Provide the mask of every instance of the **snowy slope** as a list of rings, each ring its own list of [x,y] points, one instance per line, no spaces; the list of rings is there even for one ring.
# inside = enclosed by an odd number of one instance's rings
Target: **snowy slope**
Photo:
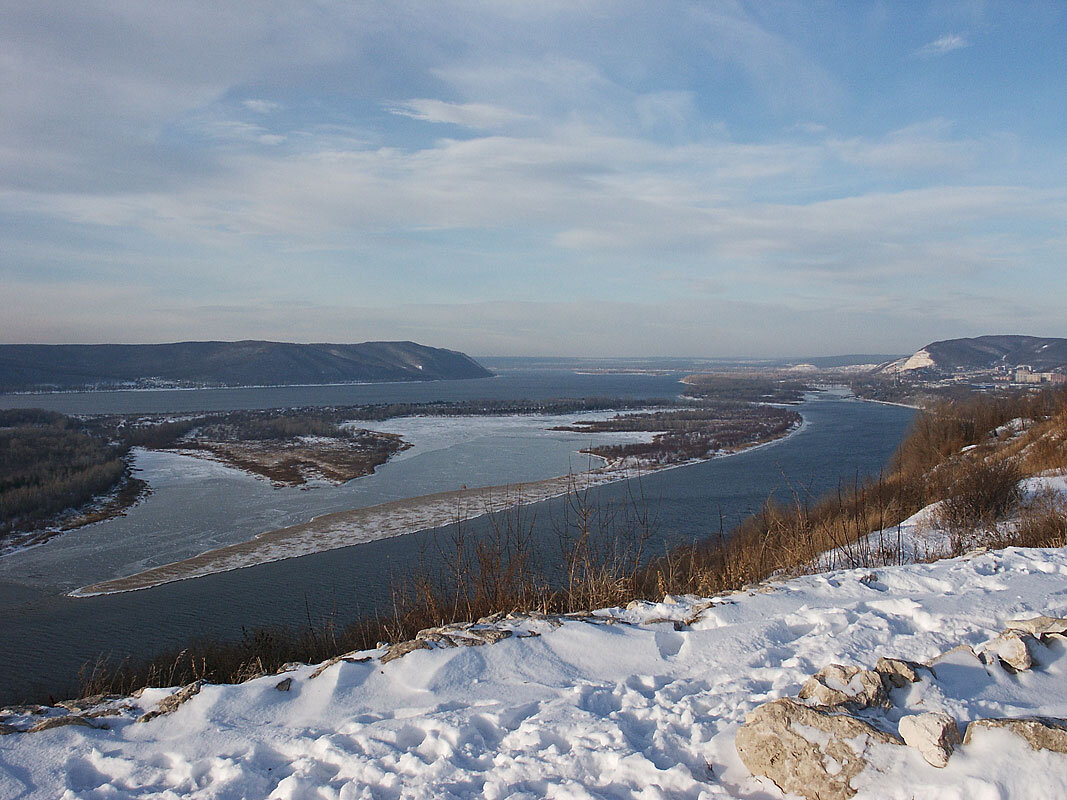
[[[783,797],[770,781],[751,777],[737,756],[733,738],[746,713],[768,699],[795,694],[807,676],[830,662],[872,666],[880,654],[923,662],[961,644],[978,646],[1002,630],[1009,619],[1045,614],[1067,617],[1067,551],[1015,549],[930,564],[825,573],[713,599],[688,598],[600,611],[589,619],[514,618],[489,626],[516,634],[485,646],[421,649],[383,664],[381,650],[358,654],[320,670],[310,666],[236,685],[206,686],[174,712],[141,724],[134,720],[171,692],[156,689],[111,705],[134,707],[92,721],[109,723],[107,731],[74,726],[0,736],[0,798],[142,798],[638,797],[643,798]],[[883,746],[875,761],[883,771],[862,773],[860,798],[952,798],[1033,797],[1067,797],[1067,755],[1033,750],[1004,731],[989,731],[955,752],[946,770],[931,768],[912,748]],[[940,682],[898,690],[894,699],[909,710],[946,710],[962,725],[975,718],[1039,713],[1067,717],[1067,653],[1061,642],[1044,647],[1035,669],[1014,674],[957,653],[938,667]],[[24,713],[1,721],[21,728],[42,718]],[[274,688],[284,677],[293,679],[287,692]]]

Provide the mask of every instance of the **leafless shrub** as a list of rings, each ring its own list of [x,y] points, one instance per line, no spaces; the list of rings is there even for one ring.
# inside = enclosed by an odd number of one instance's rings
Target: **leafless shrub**
[[[332,617],[314,623],[309,612],[305,630],[277,628],[248,630],[240,642],[199,641],[139,664],[99,659],[82,670],[83,693],[127,693],[144,685],[171,686],[202,679],[218,682],[239,680],[276,669],[287,661],[317,662],[350,650],[374,648],[379,641],[402,641],[421,629],[519,609],[564,612],[621,604],[635,598],[660,599],[665,593],[710,595],[740,588],[778,574],[795,574],[830,568],[884,566],[905,560],[898,524],[925,505],[948,496],[947,519],[961,531],[978,532],[986,545],[1067,546],[1067,511],[1053,503],[1028,502],[1020,511],[1018,524],[1002,524],[1003,517],[1019,503],[1018,479],[1037,464],[1067,466],[1060,443],[1067,434],[1067,391],[1008,401],[983,399],[949,405],[921,414],[884,475],[842,487],[828,497],[814,498],[801,487],[794,487],[788,504],[769,499],[759,512],[728,533],[720,519],[707,521],[707,537],[652,557],[647,548],[656,523],[636,481],[626,502],[610,506],[599,505],[588,492],[571,492],[563,519],[555,521],[556,550],[534,541],[533,508],[519,504],[489,516],[488,532],[479,536],[460,518],[428,548],[414,577],[397,584],[391,609],[338,627]],[[987,453],[980,447],[961,454],[963,447],[983,444],[997,427],[1018,416],[1036,420],[1027,432]],[[1055,442],[1050,449],[1034,446],[1048,436]]]

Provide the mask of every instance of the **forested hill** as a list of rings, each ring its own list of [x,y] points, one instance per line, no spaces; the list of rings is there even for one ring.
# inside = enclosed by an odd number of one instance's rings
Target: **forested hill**
[[[305,344],[256,341],[231,342],[189,342],[143,345],[0,345],[0,391],[35,389],[62,389],[121,386],[234,386],[314,384],[372,381],[413,381],[489,377],[492,373],[461,352],[425,346],[411,342],[368,342],[357,344]]]
[[[979,337],[944,340],[931,343],[912,355],[883,365],[879,371],[890,374],[918,371],[937,373],[950,373],[957,369],[970,370],[993,369],[999,367],[1013,368],[1022,365],[1026,365],[1037,371],[1057,370],[1067,366],[1067,339],[1018,335],[988,335]]]

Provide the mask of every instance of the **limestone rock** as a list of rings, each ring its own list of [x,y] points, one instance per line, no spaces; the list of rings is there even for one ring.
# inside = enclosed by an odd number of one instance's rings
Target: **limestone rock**
[[[175,693],[163,699],[154,710],[146,713],[138,718],[138,722],[146,722],[159,716],[173,712],[181,705],[199,692],[206,681],[199,680],[187,685]]]
[[[928,661],[925,665],[936,673],[934,667],[943,661],[949,660],[950,661],[955,660],[961,657],[972,659],[979,664],[984,663],[970,645],[963,644],[953,648],[939,655]]]
[[[275,689],[279,691],[290,691],[293,681],[292,677],[287,677],[275,685]]]
[[[934,767],[943,768],[947,765],[954,748],[962,742],[955,719],[939,711],[905,716],[899,722],[898,731],[906,744],[917,749],[926,761]]]
[[[750,713],[736,735],[736,748],[744,764],[753,774],[767,777],[784,791],[800,795],[810,800],[846,800],[856,793],[850,782],[868,766],[867,754],[871,746],[878,744],[902,744],[898,738],[875,728],[867,722],[845,714],[828,713],[802,704],[791,698],[783,698],[760,706]]]
[[[315,679],[328,669],[341,661],[341,656],[336,656],[324,662],[311,673],[308,677],[309,680]]]
[[[1035,750],[1041,749],[1061,753],[1067,753],[1067,720],[1060,718],[1032,716],[1026,717],[975,720],[968,725],[964,739],[964,744],[969,743],[976,731],[1000,728],[1006,729],[1021,737]]]
[[[481,646],[487,643],[485,640],[476,636],[468,635],[473,632],[465,632],[461,635],[454,634],[450,637],[457,645],[464,646]]]
[[[95,694],[75,700],[58,701],[55,706],[64,708],[73,713],[80,713],[106,702],[120,699],[119,695],[107,694]]]
[[[842,705],[848,705],[855,708],[865,708],[874,706],[889,707],[888,696],[880,674],[871,670],[834,664],[830,664],[820,670],[805,682],[798,695],[800,699],[812,701],[815,705],[823,707],[834,707]]]
[[[1017,672],[1031,669],[1033,663],[1027,642],[1036,642],[1033,636],[1012,630],[1008,630],[985,644],[983,651],[997,656],[1004,665]]]
[[[390,646],[388,650],[380,659],[381,663],[384,664],[401,657],[413,651],[423,649],[427,650],[431,649],[429,644],[425,641],[418,639],[414,639]]]
[[[919,680],[918,670],[920,665],[914,662],[898,659],[880,657],[874,669],[883,678],[883,683],[896,688],[900,688]]]
[[[473,630],[468,632],[476,635],[484,640],[487,644],[493,644],[508,638],[514,634],[511,630],[497,629],[482,629],[480,630]]]
[[[28,729],[27,732],[38,732],[54,728],[73,725],[87,727],[95,729],[100,728],[107,728],[106,724],[96,725],[92,723],[87,719],[79,715],[65,715],[67,716],[52,717],[46,718],[38,722]]]
[[[449,648],[457,646],[455,641],[440,628],[421,629],[416,635],[416,639],[422,640],[436,644],[441,647]]]
[[[1067,636],[1067,619],[1044,616],[1039,616],[1028,619],[1009,620],[1007,624],[1008,630],[1020,631],[1039,638],[1047,636]]]

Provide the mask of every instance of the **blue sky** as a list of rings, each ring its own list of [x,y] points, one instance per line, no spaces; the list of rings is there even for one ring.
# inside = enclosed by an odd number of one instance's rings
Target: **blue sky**
[[[511,2],[190,2],[155,4],[6,0],[0,45],[0,340],[8,342],[127,342],[255,338],[301,341],[415,340],[483,355],[642,355],[749,356],[911,351],[934,339],[1011,332],[1067,337],[1067,4],[1056,2]]]

